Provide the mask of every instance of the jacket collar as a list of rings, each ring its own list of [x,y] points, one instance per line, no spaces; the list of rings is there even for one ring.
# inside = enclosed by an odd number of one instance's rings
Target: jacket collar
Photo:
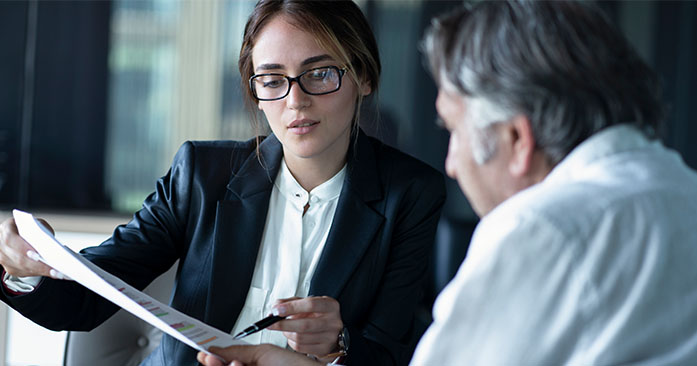
[[[229,191],[233,193],[237,199],[243,199],[264,191],[271,189],[281,164],[281,159],[283,155],[283,150],[281,144],[275,135],[271,134],[262,141],[259,145],[259,155],[255,152],[249,155],[238,171],[231,179],[227,187]]]
[[[310,295],[324,295],[338,299],[344,287],[349,281],[351,276],[355,269],[362,260],[366,251],[374,241],[375,236],[385,219],[373,206],[372,202],[383,198],[377,163],[376,147],[364,133],[360,130],[357,140],[353,140],[349,149],[346,180],[339,200],[330,232],[310,285]]]
[[[283,154],[282,146],[276,136],[272,134],[263,140],[259,146],[259,156],[255,153],[251,154],[232,178],[227,187],[239,200],[271,188],[278,172]],[[346,182],[364,202],[368,202],[381,199],[383,194],[379,181],[374,178],[378,175],[378,171],[374,148],[371,143],[369,137],[359,128],[357,138],[352,137],[347,156],[347,167]]]
[[[273,182],[279,169],[282,155],[282,147],[275,135],[269,135],[259,146],[259,157],[255,152],[250,155],[231,179],[227,187],[228,191],[224,200],[218,202],[215,227],[215,244],[213,249],[210,285],[206,306],[205,322],[224,331],[230,331],[244,304],[251,281],[264,229]],[[331,229],[311,283],[310,294],[328,295],[337,299],[384,221],[384,217],[372,208],[369,202],[381,199],[383,195],[379,179],[375,148],[368,137],[360,131],[357,140],[352,140],[349,150],[346,176]]]
[[[227,191],[223,200],[219,201],[216,209],[215,240],[211,254],[210,285],[206,302],[205,322],[226,332],[232,331],[237,315],[241,312],[250,286],[259,248],[261,242],[274,180],[280,166],[282,154],[282,146],[274,135],[269,135],[259,145],[259,155],[253,150],[232,177],[227,186]]]

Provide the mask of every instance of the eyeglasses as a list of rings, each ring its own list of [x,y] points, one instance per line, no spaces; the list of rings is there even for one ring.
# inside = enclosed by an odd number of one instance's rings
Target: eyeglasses
[[[282,99],[289,94],[292,82],[297,82],[303,92],[310,95],[322,95],[335,92],[340,89],[342,78],[348,69],[335,66],[325,66],[304,71],[296,77],[290,77],[286,75],[277,73],[256,74],[249,79],[250,87],[255,98],[260,101],[270,101]]]

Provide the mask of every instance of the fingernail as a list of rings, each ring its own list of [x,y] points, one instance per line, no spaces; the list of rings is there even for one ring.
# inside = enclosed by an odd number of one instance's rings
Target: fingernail
[[[54,278],[63,280],[67,278],[67,277],[60,272],[55,270],[56,269],[51,269],[49,273],[50,273],[50,276]]]
[[[28,257],[33,260],[38,262],[39,260],[40,262],[40,256],[35,252],[30,250],[26,252],[27,257]]]
[[[277,316],[281,315],[280,314],[285,312],[285,307],[280,306],[272,308],[272,315]]]

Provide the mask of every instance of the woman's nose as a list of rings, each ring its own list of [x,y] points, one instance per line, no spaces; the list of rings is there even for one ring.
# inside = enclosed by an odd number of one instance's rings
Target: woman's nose
[[[289,92],[286,98],[288,108],[293,109],[301,109],[309,106],[311,102],[311,96],[304,92],[300,86],[297,81],[292,83],[291,84]]]

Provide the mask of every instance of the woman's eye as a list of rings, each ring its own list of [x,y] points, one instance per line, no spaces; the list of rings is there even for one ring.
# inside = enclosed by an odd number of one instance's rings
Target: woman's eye
[[[315,70],[310,73],[310,77],[314,79],[323,79],[327,76],[328,72],[328,70]]]
[[[263,87],[266,88],[277,88],[281,86],[282,84],[282,80],[271,80],[269,81],[264,81],[263,83]]]

